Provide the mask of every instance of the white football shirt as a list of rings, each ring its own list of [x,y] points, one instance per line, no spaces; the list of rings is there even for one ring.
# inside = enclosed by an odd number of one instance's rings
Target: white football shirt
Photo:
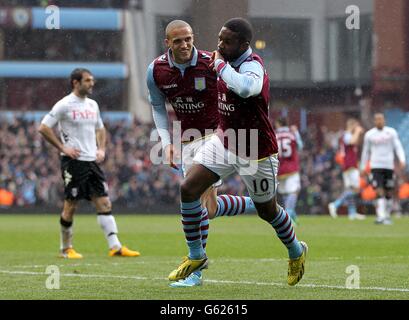
[[[51,128],[58,123],[58,127],[63,145],[79,149],[80,153],[78,160],[85,161],[95,161],[97,148],[96,133],[96,129],[102,129],[104,126],[100,114],[99,107],[96,101],[89,98],[81,98],[72,93],[56,103],[50,112],[44,118],[41,123]]]
[[[364,142],[361,160],[361,170],[363,170],[368,160],[370,161],[370,169],[387,169],[394,170],[394,158],[395,152],[400,162],[406,163],[404,150],[395,129],[386,126],[381,130],[375,127],[367,132],[364,137]]]

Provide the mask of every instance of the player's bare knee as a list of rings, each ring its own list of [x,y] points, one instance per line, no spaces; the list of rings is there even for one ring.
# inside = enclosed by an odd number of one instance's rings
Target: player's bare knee
[[[189,183],[191,182],[187,179],[181,183],[180,190],[182,201],[186,202],[190,201],[194,201],[198,199],[201,195],[197,187],[195,187],[195,183]]]
[[[101,208],[102,212],[108,212],[112,211],[112,202],[111,204],[110,200],[104,200],[101,204]]]
[[[72,221],[73,219],[74,213],[69,211],[69,210],[64,209],[62,212],[61,217],[64,219],[62,220],[68,221]]]

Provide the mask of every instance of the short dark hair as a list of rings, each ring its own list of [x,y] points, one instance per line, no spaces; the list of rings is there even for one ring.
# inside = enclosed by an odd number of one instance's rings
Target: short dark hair
[[[281,126],[288,126],[288,119],[285,117],[281,117],[277,119],[277,121],[280,125]]]
[[[76,68],[71,72],[70,79],[70,84],[72,89],[74,88],[73,81],[76,80],[80,82],[81,82],[84,73],[88,73],[92,75],[92,74],[88,69],[84,68]]]
[[[251,25],[246,19],[238,17],[239,18],[233,18],[227,21],[224,25],[225,28],[227,28],[233,32],[238,34],[238,36],[242,43],[247,42],[251,42],[253,35],[253,29]]]

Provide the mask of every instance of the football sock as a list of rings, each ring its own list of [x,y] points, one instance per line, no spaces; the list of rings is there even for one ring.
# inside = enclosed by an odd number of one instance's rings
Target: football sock
[[[376,201],[376,210],[377,216],[379,220],[382,220],[386,218],[386,199],[384,198],[378,198]]]
[[[209,227],[209,220],[208,213],[206,208],[204,208],[202,212],[201,220],[200,224],[200,228],[201,240],[203,249],[205,249],[207,244],[208,233]]]
[[[97,220],[99,224],[103,231],[108,243],[110,249],[120,249],[122,246],[119,240],[117,235],[118,231],[115,219],[111,212],[106,212],[108,213],[98,213],[97,218]]]
[[[196,275],[199,277],[201,277],[202,273],[202,271],[197,270],[192,273]]]
[[[303,251],[303,249],[300,243],[297,239],[292,223],[291,219],[284,209],[280,206],[277,205],[278,209],[278,214],[273,221],[269,222],[275,230],[279,239],[280,239],[283,244],[287,247],[290,259],[294,259],[300,257]]]
[[[227,195],[221,195],[217,197],[217,208],[216,212],[215,217],[224,216],[234,216],[239,215],[245,213],[257,213],[254,203],[250,197],[237,196]]]
[[[356,203],[356,193],[354,193],[347,198],[348,215],[349,217],[353,217],[355,216],[357,212]]]
[[[393,199],[389,198],[386,198],[385,202],[386,204],[385,206],[386,218],[390,218],[391,216],[391,215],[393,208]]]
[[[295,211],[297,199],[297,194],[293,193],[292,193],[284,196],[284,207],[285,207],[287,212],[293,220],[296,219],[296,211]]]
[[[61,225],[60,232],[60,247],[61,251],[72,247],[73,227],[73,222],[71,221],[67,221],[60,217],[60,227]]]
[[[354,195],[354,194],[355,193],[350,190],[346,190],[341,194],[339,198],[334,201],[334,204],[337,209],[350,197]]]
[[[202,244],[201,233],[201,225],[202,217],[205,211],[202,207],[200,200],[198,200],[191,202],[181,202],[181,207],[182,223],[186,241],[189,249],[189,259],[201,259],[205,254]]]

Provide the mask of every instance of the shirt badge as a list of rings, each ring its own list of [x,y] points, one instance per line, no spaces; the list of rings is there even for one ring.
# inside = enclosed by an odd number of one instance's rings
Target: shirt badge
[[[202,90],[206,89],[206,84],[205,77],[196,77],[195,80],[195,89],[199,91],[203,91]]]

